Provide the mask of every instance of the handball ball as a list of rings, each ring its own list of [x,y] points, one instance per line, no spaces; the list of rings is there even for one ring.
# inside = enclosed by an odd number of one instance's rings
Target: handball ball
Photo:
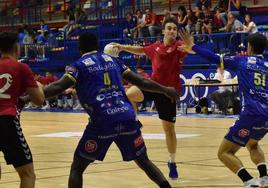
[[[114,47],[114,44],[116,43],[111,43],[107,44],[104,48],[104,53],[109,55],[113,57],[119,57],[119,52],[118,48]]]

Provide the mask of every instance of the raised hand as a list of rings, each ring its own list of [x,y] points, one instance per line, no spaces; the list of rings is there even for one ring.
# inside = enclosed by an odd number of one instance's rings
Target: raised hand
[[[178,32],[181,39],[184,42],[183,45],[177,47],[178,50],[185,52],[194,54],[195,53],[192,49],[192,48],[195,44],[194,43],[194,39],[192,35],[187,31],[183,28],[178,31],[180,32]]]

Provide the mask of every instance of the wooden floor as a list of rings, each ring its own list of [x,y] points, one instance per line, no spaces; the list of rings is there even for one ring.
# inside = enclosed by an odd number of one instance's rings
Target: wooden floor
[[[187,187],[194,187],[213,188],[226,187],[231,188],[242,187],[240,180],[222,165],[217,158],[217,149],[228,128],[235,120],[231,118],[220,119],[196,118],[192,118],[178,117],[176,127],[177,134],[196,134],[200,136],[178,139],[178,153],[177,158],[180,176],[180,179],[176,181],[170,181],[173,186],[182,188]],[[35,171],[37,176],[36,188],[56,188],[67,187],[68,176],[74,150],[80,137],[58,138],[60,137],[34,137],[36,135],[65,132],[82,132],[87,121],[87,115],[75,113],[59,113],[37,112],[23,112],[22,117],[22,124],[23,130],[32,151],[34,158]],[[84,176],[84,187],[101,188],[157,188],[133,162],[123,162],[119,152],[115,145],[112,145],[103,163],[97,162],[88,168]],[[165,141],[160,139],[146,139],[150,159],[167,175],[167,168],[166,161],[168,157],[165,145]],[[2,169],[2,179],[0,182],[0,188],[19,188],[19,179],[12,166],[5,165],[4,159],[1,153],[0,158]],[[143,133],[163,133],[159,119],[156,117],[149,117],[141,116],[140,119],[144,124]],[[242,148],[238,155],[254,176],[258,175],[254,165],[250,162],[248,154],[246,150]],[[264,139],[261,143],[266,154],[268,153],[268,140]]]

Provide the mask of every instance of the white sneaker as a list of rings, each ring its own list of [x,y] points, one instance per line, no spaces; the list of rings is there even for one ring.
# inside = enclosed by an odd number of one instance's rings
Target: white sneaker
[[[259,179],[259,180],[262,188],[268,188],[268,176],[265,176]]]
[[[27,109],[31,109],[33,106],[31,102],[30,102],[23,108]]]
[[[40,109],[45,110],[49,110],[50,109],[50,105],[48,104],[44,106]]]
[[[79,104],[75,104],[77,105],[73,106],[73,110],[82,110],[83,109],[81,105]]]
[[[244,183],[244,188],[260,188],[261,186],[258,180],[254,178],[253,178],[245,182]]]

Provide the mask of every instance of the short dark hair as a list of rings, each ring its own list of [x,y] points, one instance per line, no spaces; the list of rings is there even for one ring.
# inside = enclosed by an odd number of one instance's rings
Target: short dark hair
[[[14,48],[18,42],[18,37],[17,33],[5,32],[1,33],[0,34],[0,52],[5,53],[12,52]]]
[[[87,33],[82,33],[79,38],[79,49],[82,54],[92,51],[100,49],[99,48],[99,43],[98,39],[96,35],[92,33],[86,32]]]
[[[251,46],[253,50],[253,53],[256,54],[263,54],[263,53],[267,46],[267,38],[263,35],[259,33],[255,33],[248,36],[248,41]]]
[[[165,20],[163,23],[163,29],[165,29],[165,25],[168,23],[174,23],[176,26],[178,24],[176,18],[174,17],[169,17],[166,19]]]

